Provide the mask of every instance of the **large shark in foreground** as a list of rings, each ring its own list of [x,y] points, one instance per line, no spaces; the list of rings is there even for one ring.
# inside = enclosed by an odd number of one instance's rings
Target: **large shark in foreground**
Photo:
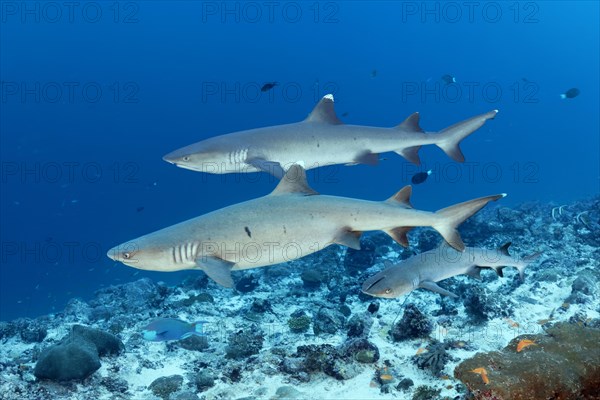
[[[456,162],[464,162],[464,157],[459,147],[459,142],[482,126],[489,119],[494,118],[498,111],[494,110],[468,119],[435,133],[426,133],[419,127],[419,113],[414,113],[402,123],[394,128],[384,128],[343,124],[335,114],[333,95],[324,96],[307,118],[300,122],[254,129],[231,133],[210,138],[182,148],[165,155],[163,159],[180,167],[192,170],[217,174],[264,171],[280,178],[291,165],[301,161],[307,169],[336,164],[377,164],[380,153],[394,151],[415,164],[420,164],[418,152],[421,146],[435,144]]]
[[[149,234],[120,245],[110,250],[107,255],[113,259],[135,268],[160,271],[174,271],[188,269],[200,269],[219,284],[229,287],[233,285],[231,271],[265,266],[297,259],[335,243],[360,249],[359,237],[363,231],[383,230],[403,246],[408,244],[406,233],[414,226],[430,226],[437,230],[448,243],[459,250],[464,250],[464,245],[456,228],[489,202],[502,198],[504,194],[483,197],[451,206],[435,212],[420,211],[412,208],[409,201],[411,189],[408,185],[388,200],[379,202],[340,197],[320,195],[308,186],[304,169],[298,165],[294,165],[288,171],[273,192],[266,196],[223,208]]]
[[[435,283],[457,275],[465,274],[480,280],[480,269],[485,268],[490,268],[495,270],[499,276],[503,276],[502,269],[508,266],[516,267],[519,271],[520,279],[523,280],[525,267],[539,255],[538,253],[522,258],[510,256],[508,249],[511,243],[507,243],[498,249],[492,250],[480,248],[467,247],[464,252],[460,252],[446,245],[442,245],[435,249],[411,257],[395,265],[390,266],[365,281],[362,287],[362,292],[376,297],[393,298],[406,294],[417,288],[424,288],[448,296],[459,297],[439,286]]]

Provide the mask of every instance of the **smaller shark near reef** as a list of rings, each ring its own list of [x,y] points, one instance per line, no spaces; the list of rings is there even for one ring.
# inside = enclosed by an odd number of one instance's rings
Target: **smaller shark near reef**
[[[499,276],[503,276],[502,269],[508,266],[517,267],[522,282],[524,275],[524,270],[528,264],[538,257],[540,253],[521,258],[509,255],[508,249],[511,243],[506,243],[498,249],[491,250],[482,248],[466,247],[464,252],[460,252],[451,247],[444,244],[435,249],[416,255],[389,267],[366,280],[362,286],[362,291],[372,296],[387,298],[395,298],[408,293],[415,289],[420,288],[431,290],[440,294],[456,298],[456,295],[438,286],[436,282],[458,275],[465,274],[480,280],[480,269],[485,268],[494,269]]]
[[[378,164],[380,152],[396,152],[412,163],[420,165],[419,153],[420,146],[434,144],[443,150],[450,158],[462,163],[465,159],[459,147],[460,142],[483,125],[486,121],[495,117],[499,110],[493,110],[455,124],[438,132],[425,132],[419,125],[419,113],[414,113],[403,122],[395,127],[387,128],[344,124],[335,114],[333,94],[325,95],[305,120],[295,123],[251,129],[212,137],[176,150],[164,156],[164,160],[182,168],[203,172],[218,174],[234,173],[267,172],[280,179],[293,164],[301,162],[308,169],[337,164],[353,165],[358,164]]]

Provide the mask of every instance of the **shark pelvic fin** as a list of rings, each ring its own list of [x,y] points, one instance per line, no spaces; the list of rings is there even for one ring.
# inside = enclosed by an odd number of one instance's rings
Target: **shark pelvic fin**
[[[458,298],[458,296],[453,293],[442,288],[432,281],[422,281],[419,283],[419,287],[425,289],[438,293],[442,295],[447,296],[454,298]]]
[[[412,187],[409,185],[405,186],[395,194],[391,197],[386,200],[386,202],[392,204],[396,205],[400,205],[406,208],[414,208],[411,203],[410,199],[412,192]]]
[[[396,129],[400,129],[411,132],[416,132],[425,133],[425,131],[419,126],[420,116],[419,112],[416,112],[412,114],[401,123],[394,128]]]
[[[358,154],[354,161],[350,165],[360,164],[373,165],[377,165],[379,162],[379,154],[370,152],[371,151],[365,151],[362,153]]]
[[[480,273],[482,269],[476,266],[471,266],[465,273],[465,274],[478,280],[482,280],[481,275]]]
[[[349,247],[356,250],[361,250],[360,242],[360,238],[363,232],[357,231],[353,231],[348,229],[344,229],[334,238],[333,243],[334,243]]]
[[[235,263],[212,256],[202,256],[196,260],[196,265],[206,273],[208,277],[212,279],[217,283],[228,288],[233,287],[233,280],[231,276],[231,269]]]
[[[319,193],[312,189],[308,184],[305,171],[300,165],[295,164],[290,167],[274,190],[272,191],[270,195],[294,194],[313,195],[318,195]]]
[[[398,243],[404,247],[408,247],[409,245],[407,234],[413,227],[397,227],[389,230],[385,230],[385,234],[386,233],[393,239]]]
[[[322,98],[309,115],[303,122],[316,122],[337,125],[344,124],[337,116],[335,112],[334,105],[334,98],[332,94],[327,94]]]

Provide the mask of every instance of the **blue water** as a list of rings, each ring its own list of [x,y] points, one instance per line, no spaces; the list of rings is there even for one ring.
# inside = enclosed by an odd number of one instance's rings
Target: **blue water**
[[[1,104],[1,248],[0,320],[58,312],[71,297],[89,298],[97,288],[146,276],[172,284],[198,272],[161,273],[141,272],[114,262],[103,255],[114,245],[203,213],[268,193],[276,183],[266,175],[205,175],[177,168],[160,159],[167,152],[210,136],[261,126],[301,121],[324,94],[335,93],[337,112],[347,123],[393,127],[414,111],[420,111],[422,128],[433,131],[491,109],[500,109],[498,116],[462,143],[468,164],[458,165],[433,146],[421,149],[422,170],[433,168],[435,174],[415,190],[413,202],[420,209],[433,210],[477,196],[507,192],[503,206],[530,201],[565,203],[599,193],[599,7],[597,2],[480,2],[471,15],[462,2],[278,2],[272,10],[270,2],[194,2],[190,1],[80,2],[70,8],[63,3],[2,1],[0,45]],[[408,182],[418,169],[391,152],[379,166],[333,167],[308,173],[312,185],[322,193],[376,200],[386,198]],[[563,100],[558,96],[573,86],[581,90],[579,97]],[[445,88],[439,77],[448,73],[456,76],[457,84]],[[261,93],[257,89],[268,81],[280,82],[271,92]]]

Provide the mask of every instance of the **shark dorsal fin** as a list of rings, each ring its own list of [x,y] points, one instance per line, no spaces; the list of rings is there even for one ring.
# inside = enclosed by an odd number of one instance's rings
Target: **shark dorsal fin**
[[[298,164],[293,164],[287,171],[279,183],[270,195],[293,194],[318,195],[319,193],[312,189],[308,184],[304,168]]]
[[[322,98],[309,115],[305,120],[305,122],[316,122],[337,125],[344,124],[337,116],[335,112],[334,105],[334,98],[332,94],[327,94]]]
[[[412,187],[409,185],[405,186],[395,194],[391,197],[385,201],[392,204],[401,205],[406,208],[414,208],[410,202],[410,198],[412,193]]]
[[[419,125],[420,117],[420,113],[416,112],[407,117],[403,122],[396,126],[396,129],[400,129],[411,132],[419,132],[423,133],[425,132]]]
[[[508,242],[499,247],[498,251],[502,254],[506,256],[510,256],[509,250],[508,250],[511,244],[511,242]]]

